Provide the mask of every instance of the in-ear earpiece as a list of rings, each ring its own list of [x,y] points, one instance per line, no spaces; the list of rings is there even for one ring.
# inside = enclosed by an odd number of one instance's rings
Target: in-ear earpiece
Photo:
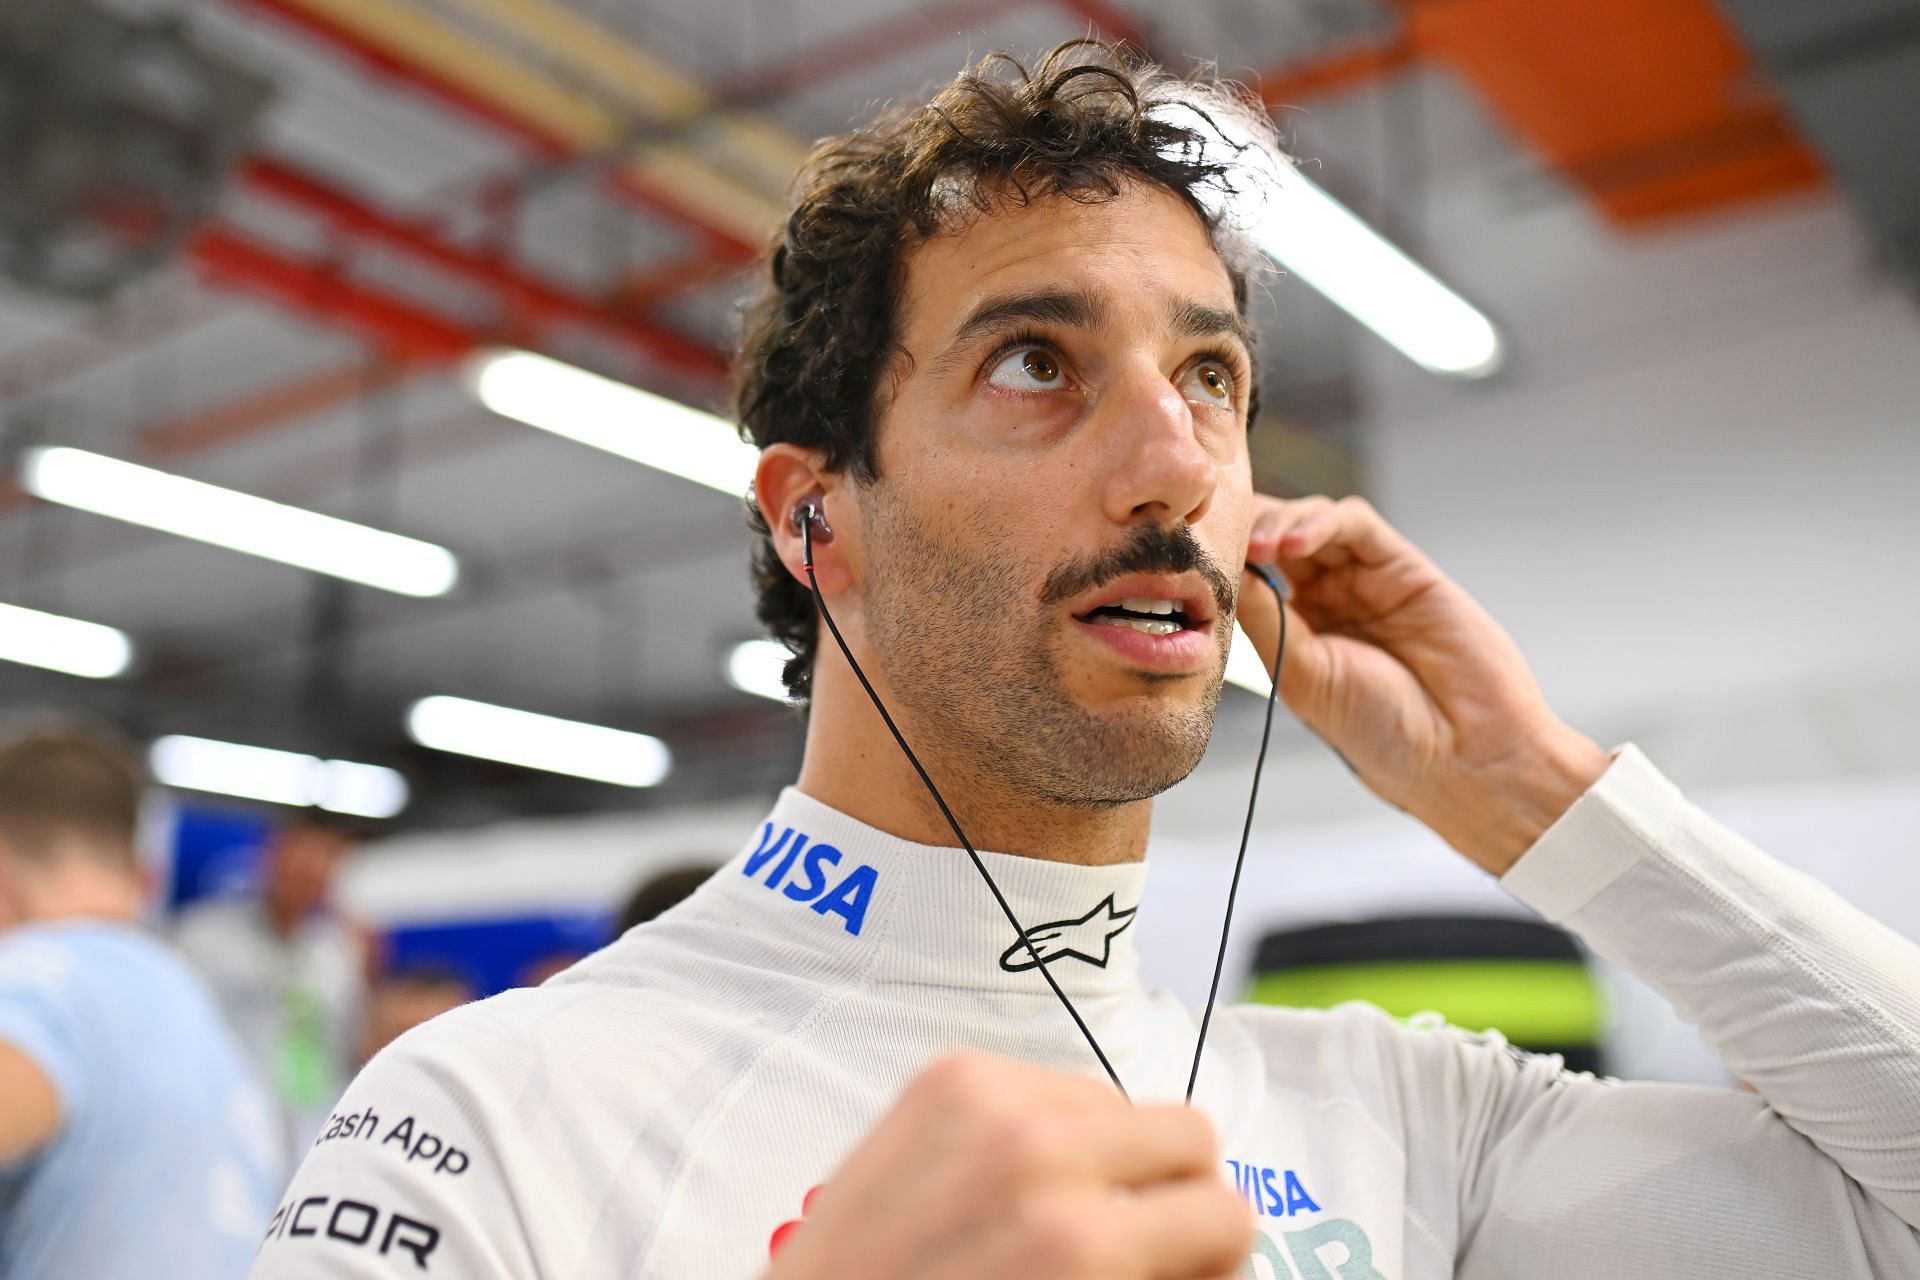
[[[833,532],[826,522],[822,502],[816,494],[803,499],[795,505],[791,513],[790,522],[795,533],[809,535],[812,541],[824,544],[833,541]]]

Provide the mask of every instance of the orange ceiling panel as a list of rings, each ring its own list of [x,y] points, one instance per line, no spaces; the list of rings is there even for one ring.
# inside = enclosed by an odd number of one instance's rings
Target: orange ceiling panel
[[[1616,223],[1632,226],[1746,199],[1802,189],[1823,181],[1822,165],[1789,123],[1731,29],[1709,0],[1403,0],[1410,40],[1422,53],[1454,69],[1474,85],[1489,108],[1596,202]]]

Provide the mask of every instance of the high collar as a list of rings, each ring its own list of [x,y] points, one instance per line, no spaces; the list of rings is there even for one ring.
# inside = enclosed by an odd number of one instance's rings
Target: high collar
[[[1027,993],[1054,999],[1034,960],[965,849],[917,844],[872,827],[789,787],[732,860],[700,894],[733,923],[779,946],[806,967],[860,974],[868,982]],[[1083,866],[982,850],[979,857],[1049,972],[1070,997],[1090,998],[1137,989],[1140,974],[1133,925],[1146,875],[1145,862]]]

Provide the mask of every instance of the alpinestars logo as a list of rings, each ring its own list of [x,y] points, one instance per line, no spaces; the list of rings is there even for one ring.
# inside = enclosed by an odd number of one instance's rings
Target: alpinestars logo
[[[1017,939],[1000,957],[1000,966],[1011,973],[1036,968],[1035,952],[1040,964],[1049,964],[1062,957],[1072,957],[1103,969],[1110,959],[1112,939],[1132,925],[1138,907],[1116,912],[1113,895],[1109,895],[1082,917],[1046,923],[1028,928],[1026,941]]]

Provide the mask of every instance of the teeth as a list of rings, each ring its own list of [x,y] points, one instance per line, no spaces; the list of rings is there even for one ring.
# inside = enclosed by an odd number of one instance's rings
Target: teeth
[[[1120,607],[1130,612],[1169,615],[1176,611],[1176,601],[1145,598],[1128,598],[1118,602]]]
[[[1169,619],[1150,619],[1097,615],[1087,620],[1095,624],[1130,628],[1151,635],[1167,635],[1182,630],[1179,624]]]

